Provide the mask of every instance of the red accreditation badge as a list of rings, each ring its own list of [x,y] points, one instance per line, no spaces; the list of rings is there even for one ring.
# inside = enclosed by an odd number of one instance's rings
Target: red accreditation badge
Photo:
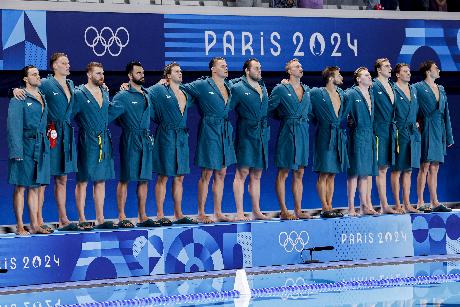
[[[48,125],[47,132],[47,136],[49,140],[50,144],[50,148],[55,148],[57,141],[57,133],[54,122],[53,121]]]

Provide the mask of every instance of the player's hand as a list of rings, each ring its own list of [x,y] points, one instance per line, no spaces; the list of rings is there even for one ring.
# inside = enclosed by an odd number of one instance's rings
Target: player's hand
[[[121,92],[122,91],[124,90],[128,90],[129,88],[129,83],[122,83],[120,87]]]
[[[21,100],[25,100],[26,98],[26,91],[24,89],[18,88],[14,88],[13,91],[13,95],[16,99]]]

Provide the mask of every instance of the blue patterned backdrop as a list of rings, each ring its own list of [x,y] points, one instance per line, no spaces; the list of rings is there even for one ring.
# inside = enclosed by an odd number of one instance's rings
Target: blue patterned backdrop
[[[217,271],[241,268],[302,263],[301,254],[304,249],[319,246],[334,246],[333,250],[314,252],[314,259],[324,261],[387,258],[424,255],[457,254],[459,249],[459,236],[458,225],[460,214],[454,213],[438,213],[440,214],[408,215],[293,221],[274,221],[243,223],[230,223],[184,227],[166,227],[162,228],[58,234],[43,236],[18,237],[6,236],[0,237],[0,268],[8,268],[7,278],[0,280],[0,287],[58,282],[75,281],[207,271]],[[303,258],[309,258],[308,252]]]

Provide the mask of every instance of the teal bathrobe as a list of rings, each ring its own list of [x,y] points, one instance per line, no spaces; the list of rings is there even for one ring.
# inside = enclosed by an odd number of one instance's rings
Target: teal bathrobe
[[[44,95],[41,94],[44,104],[43,112],[41,103],[27,91],[25,100],[11,99],[9,104],[7,122],[7,128],[9,155],[8,166],[8,182],[13,185],[32,187],[49,184],[50,180],[50,165],[49,142],[46,133],[48,109]]]
[[[158,84],[149,88],[149,91],[152,103],[152,118],[158,125],[155,137],[155,142],[153,150],[153,171],[164,176],[180,176],[190,173],[189,158],[189,145],[188,141],[189,135],[188,130],[186,126],[188,109],[192,103],[193,98],[182,89],[186,97],[187,101],[183,115],[181,113],[177,99],[172,89],[167,85]]]
[[[147,90],[142,87],[143,94],[130,86],[129,89],[118,93],[114,97],[112,101],[113,106],[116,106],[120,114],[113,114],[119,116],[116,122],[122,129],[119,145],[120,159],[120,181],[146,181],[152,179],[152,166],[153,136],[150,132],[151,108],[150,96]],[[111,121],[113,112],[109,112],[109,121]]]
[[[78,166],[77,179],[79,182],[92,181],[104,181],[110,179],[114,179],[114,163],[112,155],[112,142],[110,132],[108,129],[109,119],[109,95],[102,87],[103,99],[102,107],[99,106],[96,100],[86,87],[82,85],[75,93],[74,115],[79,127],[78,136]]]
[[[313,161],[313,171],[321,173],[340,173],[346,171],[348,167],[347,138],[346,128],[343,125],[347,117],[345,107],[345,95],[344,91],[338,88],[336,92],[340,95],[341,105],[337,116],[335,113],[331,100],[326,88],[315,88],[311,90],[311,99],[314,121],[316,122],[315,143],[315,147]]]
[[[259,81],[262,91],[262,99],[256,89],[249,85],[246,77],[242,77],[239,82],[235,83],[231,90],[232,94],[232,98],[230,102],[230,107],[235,110],[238,115],[237,124],[236,147],[237,162],[239,167],[246,167],[260,169],[268,168],[268,142],[270,138],[270,130],[267,119],[268,103],[268,94],[265,86],[263,82]]]
[[[377,155],[377,160],[378,166],[391,166],[395,163],[396,143],[396,124],[394,118],[394,111],[395,113],[394,105],[391,101],[389,96],[382,83],[375,77],[372,88],[375,103],[374,126],[374,135],[378,138]],[[394,94],[394,82],[389,81]]]
[[[345,102],[346,113],[351,117],[352,121],[349,133],[348,153],[349,161],[348,176],[373,176],[377,173],[376,150],[376,139],[373,132],[374,108],[374,98],[371,88],[369,91],[372,103],[371,112],[370,112],[364,97],[358,86],[354,86],[346,91],[346,104]]]
[[[236,163],[236,158],[233,140],[233,128],[228,116],[230,110],[229,105],[231,98],[231,84],[225,79],[225,86],[229,95],[228,99],[226,104],[215,82],[211,77],[205,77],[184,85],[183,89],[194,98],[199,110],[201,117],[198,133],[197,145],[195,155],[195,165],[207,169],[218,170]]]
[[[51,176],[60,176],[77,171],[77,151],[75,143],[74,130],[72,123],[72,114],[75,97],[75,89],[72,80],[66,79],[66,83],[69,89],[71,96],[69,101],[66,96],[64,90],[57,80],[50,74],[46,79],[42,79],[40,89],[46,99],[48,106],[48,125],[54,123],[57,134],[56,144],[54,148],[50,148],[50,154]]]
[[[446,146],[454,143],[453,135],[448,106],[447,97],[443,86],[438,85],[440,97],[440,102],[436,101],[435,95],[428,84],[424,80],[415,84],[419,106],[419,113],[422,123],[421,162],[444,162],[444,157],[446,154]]]
[[[276,167],[284,169],[288,169],[297,170],[308,165],[309,151],[309,117],[311,113],[312,107],[310,99],[310,88],[302,84],[304,94],[300,103],[294,88],[289,84],[279,84],[273,90],[269,99],[269,103],[268,112],[281,121],[277,140],[275,162]]]
[[[421,140],[421,136],[416,124],[419,107],[415,88],[411,84],[410,89],[410,97],[407,97],[403,91],[395,84],[395,119],[397,128],[396,149],[396,159],[393,169],[397,171],[409,171],[413,168],[419,168],[420,164]]]

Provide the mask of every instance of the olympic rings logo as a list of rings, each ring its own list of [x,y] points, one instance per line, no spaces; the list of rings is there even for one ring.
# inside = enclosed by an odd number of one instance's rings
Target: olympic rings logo
[[[304,231],[299,232],[298,234],[296,231],[292,231],[288,234],[287,232],[281,232],[279,235],[279,244],[284,248],[286,252],[291,252],[295,249],[297,252],[301,252],[306,246],[308,243],[310,238],[308,232]]]
[[[124,27],[118,27],[115,32],[109,27],[103,27],[100,32],[94,26],[90,26],[85,29],[84,37],[86,45],[91,48],[96,56],[104,56],[107,52],[111,55],[116,57],[120,55],[123,48],[127,46],[129,42],[129,34],[128,30]]]

